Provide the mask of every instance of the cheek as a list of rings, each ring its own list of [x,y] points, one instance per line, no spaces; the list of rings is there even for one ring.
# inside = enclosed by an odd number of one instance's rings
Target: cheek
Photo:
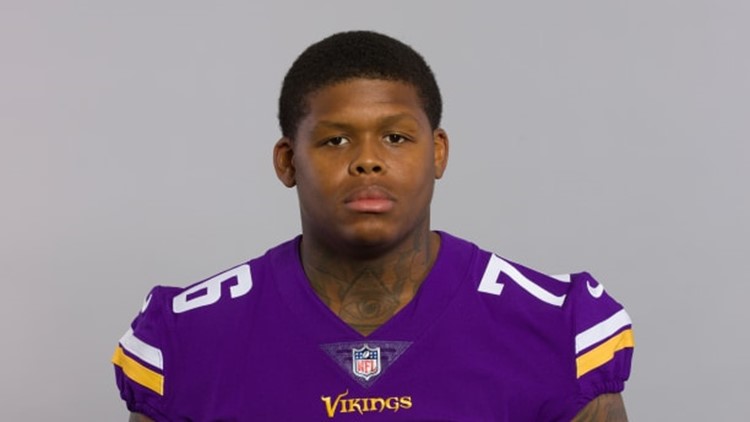
[[[335,187],[339,172],[335,168],[332,162],[321,160],[315,160],[307,158],[301,165],[297,167],[297,182],[298,188],[310,195],[316,196],[331,191]]]
[[[405,171],[406,174],[400,176],[404,178],[403,180],[412,180],[412,188],[416,191],[429,191],[434,183],[436,174],[434,164],[431,157],[418,157],[421,159],[415,159],[406,166]]]

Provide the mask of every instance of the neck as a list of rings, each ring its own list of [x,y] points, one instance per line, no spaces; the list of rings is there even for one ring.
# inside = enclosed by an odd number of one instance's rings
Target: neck
[[[323,302],[344,321],[363,335],[368,335],[383,324],[407,304],[415,295],[435,261],[440,242],[439,235],[422,229],[397,246],[383,253],[369,256],[352,257],[348,254],[333,250],[303,236],[301,247],[301,254],[303,266],[312,287]]]

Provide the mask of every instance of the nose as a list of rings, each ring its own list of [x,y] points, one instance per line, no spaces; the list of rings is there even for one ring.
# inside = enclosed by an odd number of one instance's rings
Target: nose
[[[379,152],[377,142],[362,142],[356,150],[356,154],[353,158],[350,165],[350,173],[353,175],[361,175],[380,174],[385,173],[386,168],[383,160]]]

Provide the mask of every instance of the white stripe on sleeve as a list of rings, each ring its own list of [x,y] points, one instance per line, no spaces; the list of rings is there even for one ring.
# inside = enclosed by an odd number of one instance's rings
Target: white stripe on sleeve
[[[144,342],[135,336],[132,329],[128,329],[119,341],[123,348],[133,355],[153,366],[163,371],[163,359],[161,350]]]
[[[608,338],[622,328],[633,323],[624,308],[620,310],[605,320],[584,331],[577,335],[575,339],[576,347],[576,354],[589,347]]]

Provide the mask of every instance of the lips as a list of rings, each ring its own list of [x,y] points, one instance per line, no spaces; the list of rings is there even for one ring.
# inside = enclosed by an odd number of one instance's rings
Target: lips
[[[379,186],[372,185],[359,188],[351,192],[345,197],[344,202],[345,206],[352,211],[364,213],[384,213],[389,211],[395,206],[395,198],[385,189]]]

